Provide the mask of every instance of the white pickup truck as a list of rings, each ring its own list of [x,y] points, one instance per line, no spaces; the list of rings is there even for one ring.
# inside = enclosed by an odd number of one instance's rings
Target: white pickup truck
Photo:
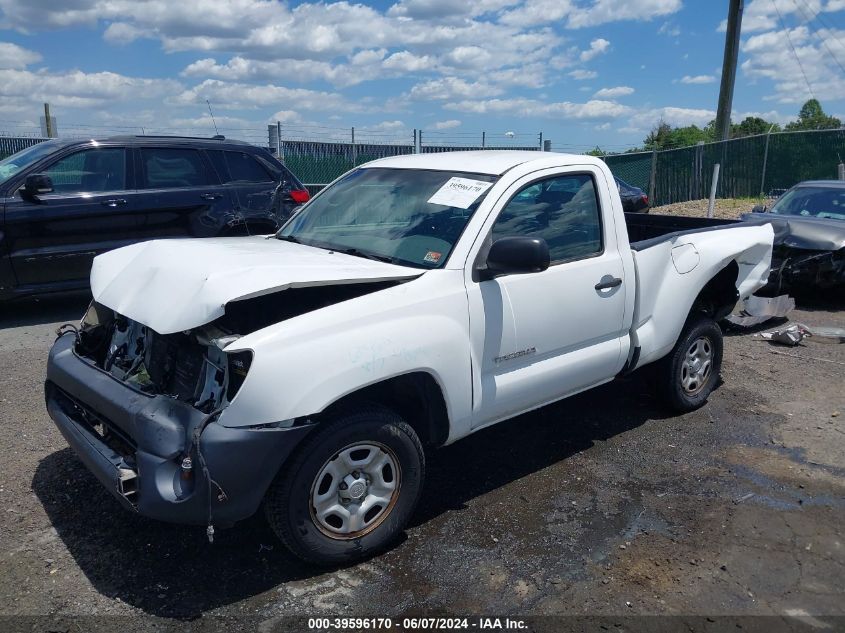
[[[374,161],[345,174],[309,202],[277,234],[239,238],[150,241],[97,256],[90,279],[94,301],[79,326],[58,337],[50,354],[46,384],[48,412],[81,459],[127,509],[157,519],[205,525],[208,533],[254,514],[262,504],[272,529],[295,555],[318,564],[337,564],[365,557],[387,546],[409,521],[424,482],[424,448],[447,445],[491,424],[591,388],[651,363],[666,403],[681,413],[703,404],[718,381],[723,341],[717,321],[767,280],[773,240],[772,227],[735,224],[678,231],[674,220],[624,214],[612,174],[602,161],[582,155],[488,151],[403,156]]]

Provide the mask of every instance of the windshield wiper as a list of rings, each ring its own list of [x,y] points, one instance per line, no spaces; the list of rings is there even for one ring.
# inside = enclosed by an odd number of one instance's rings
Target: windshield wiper
[[[358,250],[357,248],[351,247],[349,248],[332,248],[333,251],[349,255],[356,256],[386,263],[395,263],[395,258]]]
[[[294,236],[290,235],[278,235],[277,233],[276,238],[280,240],[286,241],[297,244],[301,244],[302,243],[299,239]]]

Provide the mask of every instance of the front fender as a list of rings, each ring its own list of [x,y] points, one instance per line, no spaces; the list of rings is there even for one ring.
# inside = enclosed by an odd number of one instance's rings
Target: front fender
[[[319,413],[342,397],[379,382],[411,372],[427,372],[441,385],[451,424],[468,423],[471,410],[471,374],[466,297],[461,271],[438,270],[430,272],[415,280],[392,288],[337,304],[269,327],[238,340],[226,351],[253,350],[253,361],[244,384],[228,408],[221,414],[220,423],[226,426],[245,426],[271,423]]]

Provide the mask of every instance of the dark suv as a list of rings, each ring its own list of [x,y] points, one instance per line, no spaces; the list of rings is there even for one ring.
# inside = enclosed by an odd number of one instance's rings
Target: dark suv
[[[52,291],[86,288],[93,257],[105,251],[143,240],[170,237],[207,237],[274,233],[299,205],[308,200],[308,190],[275,158],[265,149],[221,137],[199,138],[139,136],[80,141],[54,140],[40,143],[0,161],[0,299]]]

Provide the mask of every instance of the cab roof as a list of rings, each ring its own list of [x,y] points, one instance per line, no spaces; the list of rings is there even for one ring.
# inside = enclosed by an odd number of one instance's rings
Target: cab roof
[[[501,175],[517,165],[533,162],[556,163],[561,165],[576,164],[598,164],[601,160],[591,156],[538,151],[514,150],[478,150],[413,154],[409,154],[379,159],[366,164],[362,167],[369,168],[430,169],[434,170],[477,173],[489,175]]]

